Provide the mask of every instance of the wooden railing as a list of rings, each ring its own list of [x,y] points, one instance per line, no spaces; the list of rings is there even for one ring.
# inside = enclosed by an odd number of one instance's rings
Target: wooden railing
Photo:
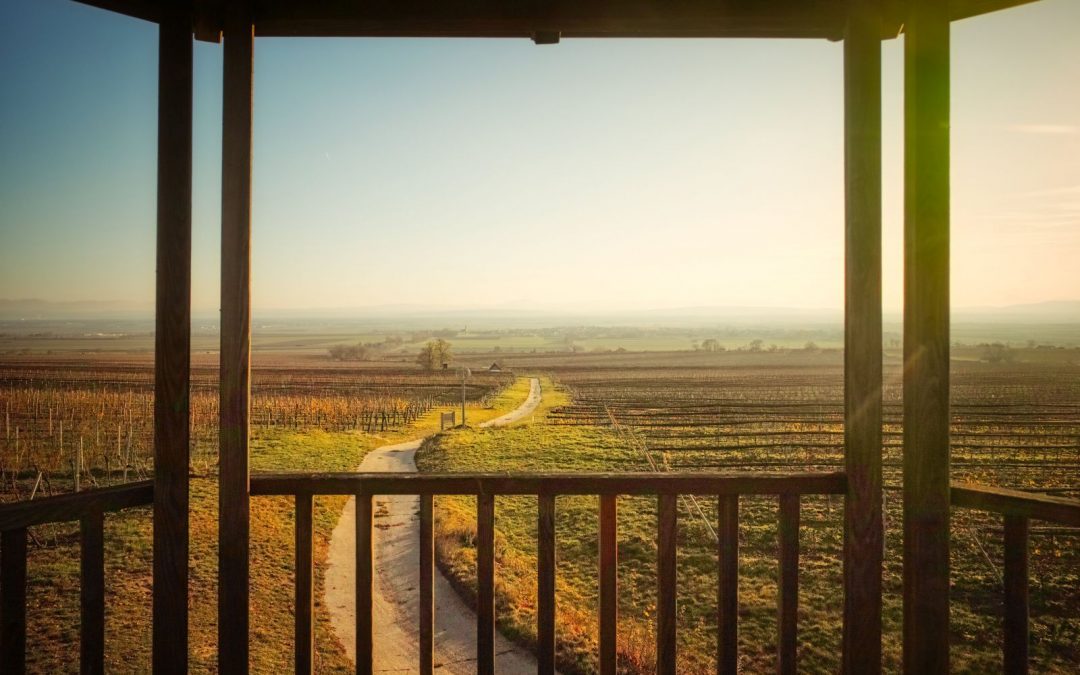
[[[1004,518],[1004,672],[1010,674],[1027,674],[1029,665],[1028,531],[1031,518],[1080,528],[1080,500],[1062,498],[982,485],[955,483],[951,487],[951,501],[954,506],[1002,514]]]
[[[4,664],[3,672],[20,675],[26,671],[26,610],[27,528],[31,526],[79,520],[81,537],[80,574],[80,673],[104,673],[105,582],[104,577],[104,514],[132,507],[150,505],[153,500],[153,481],[143,481],[123,485],[0,505],[0,631],[0,662]]]
[[[477,495],[477,672],[494,673],[494,547],[495,505],[497,496],[532,495],[538,499],[538,601],[537,624],[539,673],[555,672],[555,541],[556,495],[599,495],[599,652],[601,673],[615,673],[616,659],[617,596],[616,557],[616,499],[618,495],[658,497],[657,628],[657,673],[674,675],[676,667],[676,564],[677,506],[679,495],[714,495],[718,498],[719,672],[735,674],[737,665],[737,608],[738,508],[740,495],[777,495],[779,499],[780,588],[778,604],[778,671],[786,674],[796,672],[800,495],[809,494],[845,494],[848,485],[843,473],[743,474],[555,474],[533,475],[481,474],[276,474],[251,476],[251,495],[292,495],[296,502],[295,659],[297,675],[311,673],[313,654],[312,500],[314,495],[354,495],[356,499],[356,543],[357,673],[373,673],[373,495],[418,495],[420,499],[420,554],[419,671],[428,674],[434,671],[433,534],[433,495]]]

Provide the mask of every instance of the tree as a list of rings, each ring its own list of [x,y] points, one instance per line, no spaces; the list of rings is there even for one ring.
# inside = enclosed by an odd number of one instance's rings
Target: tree
[[[329,356],[334,360],[339,361],[359,361],[366,360],[369,355],[369,349],[364,345],[359,343],[355,345],[334,345],[328,349]]]
[[[441,338],[428,340],[418,353],[416,361],[424,370],[431,371],[441,368],[443,364],[449,364],[453,361],[452,348],[450,343]]]
[[[725,348],[721,345],[717,339],[713,338],[708,338],[701,342],[701,350],[708,352],[717,352],[724,351]]]

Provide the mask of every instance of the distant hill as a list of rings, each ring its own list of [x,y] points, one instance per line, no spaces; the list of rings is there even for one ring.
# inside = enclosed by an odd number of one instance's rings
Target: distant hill
[[[8,299],[0,298],[0,320],[8,321],[119,318],[141,318],[153,316],[153,308],[115,301],[76,301],[56,302],[37,299]]]

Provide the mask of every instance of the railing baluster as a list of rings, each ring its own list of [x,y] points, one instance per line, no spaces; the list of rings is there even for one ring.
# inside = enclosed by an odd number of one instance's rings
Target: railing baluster
[[[295,496],[295,606],[295,671],[297,675],[311,675],[313,664],[313,552],[312,548],[313,526],[313,497],[311,493],[300,493]]]
[[[80,521],[80,621],[81,625],[80,648],[80,672],[84,675],[98,675],[104,672],[104,622],[105,618],[104,571],[103,513],[99,508],[89,509]]]
[[[356,667],[358,675],[371,675],[373,671],[373,496],[369,494],[357,494],[355,498],[356,506],[356,629]]]
[[[1004,603],[1005,607],[1004,628],[1004,672],[1009,675],[1019,675],[1028,673],[1029,612],[1028,595],[1028,517],[1013,515],[1004,515]]]
[[[736,675],[738,668],[738,537],[739,499],[738,495],[723,495],[718,498],[718,547],[719,569],[718,600],[718,637],[717,672],[727,675]]]
[[[477,573],[478,577],[477,646],[477,672],[483,675],[494,675],[494,532],[495,498],[492,493],[477,495]]]
[[[599,537],[599,562],[600,642],[600,675],[613,675],[616,671],[618,602],[617,601],[617,499],[615,495],[602,495],[599,500],[600,508]]]
[[[433,519],[433,496],[429,494],[420,495],[419,533],[420,537],[419,548],[420,599],[419,606],[419,668],[421,675],[432,675],[434,668],[434,644],[433,640],[434,630],[434,542]]]
[[[780,549],[780,567],[778,601],[778,672],[782,675],[797,673],[797,629],[800,498],[797,494],[780,494],[779,499],[779,521],[778,534]]]
[[[676,675],[677,601],[676,547],[677,531],[677,512],[678,496],[673,494],[659,495],[658,506],[658,551],[657,574],[658,590],[657,613],[657,667],[656,671],[658,675]]]
[[[25,527],[3,531],[0,537],[0,604],[0,660],[5,664],[4,672],[13,675],[25,675],[26,621],[26,574],[27,532]]]
[[[543,675],[552,675],[555,671],[555,588],[556,566],[555,537],[555,496],[551,494],[538,495],[538,533],[537,624],[538,646],[537,650],[538,674]]]

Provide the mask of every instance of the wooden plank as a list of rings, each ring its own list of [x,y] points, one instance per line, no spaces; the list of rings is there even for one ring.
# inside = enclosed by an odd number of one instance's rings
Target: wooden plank
[[[220,416],[219,503],[219,586],[218,663],[220,672],[244,675],[249,671],[249,514],[250,323],[251,165],[253,34],[247,2],[229,3],[226,9],[224,34],[222,158]]]
[[[372,675],[374,667],[373,656],[374,630],[373,622],[374,576],[374,560],[373,556],[374,524],[373,497],[369,495],[356,495],[356,610],[356,670],[358,675]]]
[[[300,491],[309,491],[315,494],[350,494],[361,493],[387,495],[460,494],[536,495],[546,493],[565,495],[656,495],[660,494],[773,495],[782,493],[801,494],[845,494],[847,482],[844,474],[839,472],[812,472],[778,473],[757,472],[753,473],[625,473],[554,474],[456,473],[439,474],[401,473],[350,473],[266,474],[251,476],[251,495],[292,495]]]
[[[154,439],[153,580],[152,658],[154,673],[187,673],[188,667],[189,474],[190,397],[191,213],[192,206],[193,52],[190,9],[179,3],[163,6],[159,29],[159,55],[155,348]]]
[[[104,516],[100,510],[92,509],[85,514],[80,523],[80,674],[85,675],[100,675],[104,673],[105,623],[104,530]]]
[[[313,626],[314,604],[313,579],[313,496],[309,493],[295,495],[295,607],[294,619],[295,637],[295,671],[297,675],[308,675],[312,672],[314,656],[314,635]]]
[[[962,483],[953,483],[951,487],[951,503],[956,506],[991,511],[1003,514],[1047,521],[1080,528],[1080,499],[1073,499],[990,486]]]
[[[599,663],[601,675],[612,675],[616,674],[617,658],[618,589],[617,574],[617,497],[613,495],[602,495],[599,499],[599,558],[598,562],[599,574]]]
[[[4,672],[13,675],[23,675],[26,671],[26,576],[27,532],[25,528],[4,529],[0,537],[0,660],[4,665]]]
[[[870,675],[881,672],[881,634],[883,531],[882,508],[882,338],[881,243],[881,3],[864,0],[850,0],[844,47],[845,124],[845,253],[844,460],[848,483],[844,511],[844,550],[843,557],[844,601],[842,671]]]
[[[949,475],[950,432],[949,385],[949,211],[950,207],[949,184],[949,92],[950,46],[948,4],[934,0],[911,0],[908,4],[904,46],[905,176],[903,439],[904,624],[903,667],[906,673],[949,672],[949,534],[950,512]]]
[[[678,495],[665,494],[658,497],[657,610],[656,638],[657,642],[657,666],[656,671],[658,675],[675,675],[677,668],[677,520]]]
[[[718,498],[718,548],[719,570],[718,595],[718,638],[717,671],[723,675],[736,675],[738,671],[738,597],[739,499],[737,495],[726,495]]]
[[[477,578],[478,585],[477,602],[477,672],[483,675],[494,675],[494,663],[495,651],[494,638],[495,624],[494,593],[494,540],[495,496],[491,494],[478,494],[477,499]]]
[[[711,0],[685,0],[675,3],[663,0],[626,0],[616,3],[599,0],[579,0],[575,2],[507,2],[503,0],[473,0],[468,3],[448,3],[437,0],[415,0],[409,3],[358,3],[348,0],[326,0],[316,3],[287,0],[262,0],[256,26],[259,36],[502,37],[530,38],[534,33],[561,33],[562,37],[794,37],[839,38],[843,29],[843,0],[826,0],[810,3],[800,0],[729,0],[720,4]]]
[[[419,605],[419,668],[421,675],[432,675],[434,668],[434,618],[435,614],[434,597],[434,575],[435,571],[434,554],[433,495],[420,495],[419,537],[420,535],[419,549],[420,598]]]
[[[107,512],[148,505],[153,502],[154,488],[153,480],[136,482],[75,493],[70,493],[39,498],[33,500],[0,504],[0,530],[8,530],[49,523],[80,520],[88,510],[99,510]]]
[[[1026,517],[1014,515],[1006,515],[1004,520],[1004,672],[1008,675],[1024,675],[1028,674],[1029,618],[1028,575],[1028,538],[1029,522]]]
[[[555,619],[556,597],[555,585],[556,577],[555,511],[556,499],[554,494],[544,494],[538,496],[538,537],[537,594],[537,651],[538,673],[542,675],[553,675],[555,671],[556,627]]]
[[[783,494],[779,496],[779,521],[778,530],[779,552],[778,615],[778,661],[777,672],[783,675],[792,675],[798,672],[797,656],[798,581],[800,504],[798,495]]]

